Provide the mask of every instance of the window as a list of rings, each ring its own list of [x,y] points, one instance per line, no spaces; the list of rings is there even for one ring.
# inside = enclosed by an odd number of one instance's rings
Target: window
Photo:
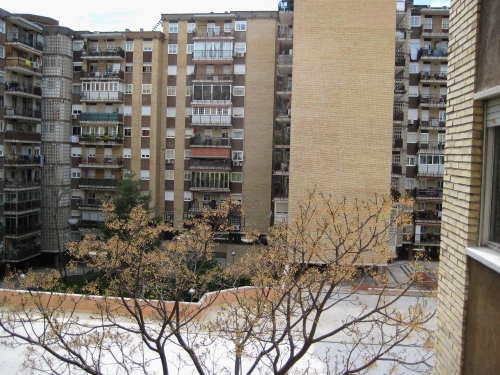
[[[245,74],[245,64],[234,64],[234,74],[236,75]]]
[[[195,23],[189,22],[187,25],[187,33],[192,33],[195,29],[196,26]]]
[[[133,86],[132,84],[125,84],[125,94],[132,94]]]
[[[134,42],[132,41],[127,41],[126,44],[126,51],[133,51],[134,49]]]
[[[408,156],[407,165],[408,166],[415,166],[416,164],[416,156]]]
[[[150,157],[150,149],[148,148],[142,148],[141,151],[141,158],[144,159],[149,159]]]
[[[243,130],[233,130],[232,135],[234,136],[231,138],[236,139],[243,139],[244,137],[244,135]]]
[[[5,58],[5,50],[3,46],[0,46],[0,58]]]
[[[144,63],[143,66],[143,73],[151,73],[152,71],[152,67],[151,63]]]
[[[231,33],[232,31],[232,22],[230,21],[225,21],[224,26],[224,32],[227,33]]]
[[[166,131],[166,138],[175,138],[175,128],[167,128]]]
[[[233,110],[233,117],[240,117],[240,118],[244,117],[244,107],[234,107]]]
[[[235,31],[246,31],[247,29],[247,21],[235,21]]]
[[[168,54],[177,54],[178,50],[178,45],[176,44],[169,44],[168,47]]]
[[[165,173],[165,180],[174,180],[174,170],[166,170]]]
[[[167,96],[176,96],[176,86],[167,86]]]
[[[238,42],[239,43],[235,43],[234,52],[237,53],[245,53],[246,51],[246,43]]]
[[[81,90],[81,85],[73,85],[73,88],[72,93],[75,94],[80,94]]]
[[[419,158],[419,163],[422,165],[444,165],[444,155],[423,154],[422,154],[421,154]]]
[[[187,65],[186,68],[186,75],[193,75],[194,73],[194,67],[195,69],[194,65]]]
[[[5,33],[5,21],[0,20],[0,33]]]
[[[427,144],[429,141],[429,133],[421,133],[420,136],[420,143]]]
[[[234,86],[233,93],[234,96],[244,96],[245,94],[245,87],[243,86]]]
[[[445,134],[443,133],[439,133],[438,136],[438,144],[445,144],[446,140],[445,139]]]
[[[194,136],[193,129],[191,128],[185,128],[185,138],[192,138]]]
[[[178,33],[178,23],[169,23],[169,33]]]
[[[81,170],[78,168],[72,168],[71,171],[71,178],[81,178]]]
[[[151,94],[152,89],[152,85],[150,84],[143,84],[142,87],[142,94]]]
[[[129,148],[123,148],[123,158],[131,158],[131,149]]]
[[[164,221],[167,222],[173,222],[174,220],[174,212],[168,211],[170,212],[165,212],[164,217]]]
[[[82,148],[80,147],[71,147],[71,156],[74,157],[81,157],[82,155]]]
[[[231,182],[241,183],[242,181],[242,172],[232,172],[231,175]]]
[[[406,178],[405,181],[405,189],[409,190],[414,188],[414,178]]]
[[[124,136],[127,137],[131,137],[132,132],[131,128],[124,128]]]
[[[133,65],[131,64],[126,64],[125,68],[125,72],[128,73],[132,73],[133,71]]]
[[[150,137],[150,127],[143,127],[142,130],[142,137]]]
[[[140,179],[145,181],[149,180],[150,175],[150,171],[148,170],[141,170],[140,173]]]
[[[444,30],[448,30],[449,28],[449,18],[442,18],[442,29]]]
[[[165,201],[174,201],[174,191],[165,191]]]
[[[176,107],[167,107],[167,109],[166,116],[169,117],[176,117]]]
[[[152,51],[153,43],[152,41],[145,41],[147,40],[143,41],[143,51]]]
[[[175,149],[166,149],[165,152],[165,159],[167,160],[171,160],[175,159]]]
[[[242,161],[243,159],[243,151],[232,151],[232,160],[235,161]]]
[[[167,68],[167,74],[171,76],[173,76],[177,75],[177,66],[173,65],[169,65]]]
[[[132,106],[130,105],[125,105],[124,108],[124,116],[131,116],[132,114]]]
[[[142,116],[150,116],[151,114],[151,106],[142,106]]]
[[[186,53],[188,54],[192,54],[194,50],[194,44],[187,44],[186,47]]]
[[[409,69],[409,73],[411,74],[415,74],[417,73],[418,75],[419,71],[419,63],[410,63]]]
[[[186,86],[186,96],[192,96],[193,94],[193,90],[194,90],[193,86]]]
[[[191,150],[187,149],[189,150],[184,150],[184,158],[185,160],[189,160],[190,158]]]
[[[84,44],[84,42],[82,41],[74,41],[73,44],[73,51],[79,51],[83,50]],[[2,22],[1,20],[0,23]]]
[[[398,165],[400,164],[401,160],[400,154],[393,154],[392,157],[392,163]]]
[[[4,146],[5,145],[0,145],[0,156],[4,156],[3,152]]]
[[[424,29],[428,29],[426,30],[432,29],[432,26],[433,22],[432,17],[426,17],[424,21]]]
[[[185,191],[183,197],[184,195],[184,201],[191,201],[192,199],[192,193],[189,191]]]
[[[411,27],[420,27],[421,25],[421,16],[411,16]]]

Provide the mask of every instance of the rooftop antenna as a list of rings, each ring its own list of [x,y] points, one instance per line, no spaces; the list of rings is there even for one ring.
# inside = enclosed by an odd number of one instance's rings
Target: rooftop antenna
[[[154,27],[152,31],[156,31],[156,30],[160,25],[161,27],[162,22],[161,18]]]

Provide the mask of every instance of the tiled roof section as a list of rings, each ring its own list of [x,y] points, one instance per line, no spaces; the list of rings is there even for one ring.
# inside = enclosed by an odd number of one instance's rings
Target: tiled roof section
[[[191,147],[191,158],[199,158],[222,159],[230,159],[230,148],[215,148],[195,147]]]

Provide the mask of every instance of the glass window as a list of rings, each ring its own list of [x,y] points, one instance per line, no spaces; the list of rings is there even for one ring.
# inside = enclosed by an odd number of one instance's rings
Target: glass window
[[[187,24],[187,33],[192,33],[195,29],[195,25],[196,27],[195,23],[191,23],[191,22]]]
[[[247,29],[247,21],[235,21],[235,30],[238,31],[246,31]]]
[[[178,45],[176,44],[169,44],[168,47],[168,54],[177,54],[178,50]]]
[[[152,89],[152,85],[150,84],[143,84],[142,87],[142,94],[151,94]]]
[[[176,96],[176,86],[167,86],[167,96]]]
[[[177,33],[178,31],[178,23],[169,23],[169,33]]]
[[[127,41],[126,44],[126,51],[133,51],[134,49],[134,42],[132,41]]]
[[[143,41],[143,51],[152,51],[153,43],[152,41]]]
[[[165,173],[165,180],[174,180],[174,170],[166,170]]]

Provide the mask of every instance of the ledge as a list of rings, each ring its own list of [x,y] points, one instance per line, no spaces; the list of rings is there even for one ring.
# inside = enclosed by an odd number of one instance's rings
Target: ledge
[[[466,254],[470,257],[481,263],[491,269],[500,274],[500,252],[486,247],[466,247]]]
[[[496,97],[500,95],[500,85],[478,92],[476,92],[473,97],[474,100],[487,100]]]

